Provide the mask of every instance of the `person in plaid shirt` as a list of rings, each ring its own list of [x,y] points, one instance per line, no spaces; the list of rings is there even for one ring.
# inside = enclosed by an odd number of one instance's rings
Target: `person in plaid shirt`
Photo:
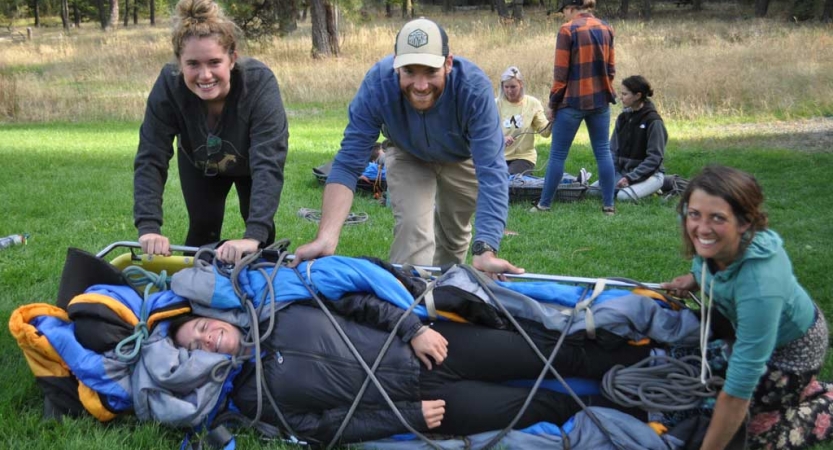
[[[591,12],[595,5],[595,0],[563,0],[559,12],[563,12],[568,21],[559,29],[556,45],[553,86],[551,90],[548,115],[553,119],[551,152],[541,199],[530,211],[548,211],[564,172],[564,164],[574,137],[582,121],[586,123],[593,151],[598,167],[599,179],[602,190],[603,212],[608,215],[614,215],[614,169],[609,144],[610,111],[609,104],[615,102],[615,93],[612,85],[615,72],[614,37],[612,28],[605,22],[593,16]]]

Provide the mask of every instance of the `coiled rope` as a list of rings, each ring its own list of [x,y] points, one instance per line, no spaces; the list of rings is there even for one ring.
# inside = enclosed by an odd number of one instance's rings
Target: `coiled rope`
[[[320,222],[322,214],[320,210],[305,208],[300,208],[297,213],[299,217],[318,223]],[[369,217],[367,213],[363,212],[356,213],[349,213],[343,225],[355,225],[363,223],[367,221]]]
[[[702,383],[698,369],[701,363],[701,358],[694,355],[685,356],[680,359],[662,355],[649,357],[630,367],[619,365],[613,367],[603,377],[601,385],[602,394],[613,402],[626,407],[638,407],[647,411],[667,412],[688,410],[700,406],[703,399],[715,397],[725,381],[719,377],[710,377]]]

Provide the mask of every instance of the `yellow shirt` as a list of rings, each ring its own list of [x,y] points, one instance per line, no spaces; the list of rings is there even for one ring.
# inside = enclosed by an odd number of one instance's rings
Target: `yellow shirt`
[[[514,160],[521,159],[536,163],[537,153],[534,146],[535,134],[543,129],[548,124],[541,101],[531,96],[525,95],[519,103],[512,103],[502,96],[496,99],[496,103],[501,119],[501,125],[505,137],[510,136],[514,137],[514,142],[505,148],[505,154],[506,160]],[[544,137],[549,137],[552,129],[548,126],[540,135]]]

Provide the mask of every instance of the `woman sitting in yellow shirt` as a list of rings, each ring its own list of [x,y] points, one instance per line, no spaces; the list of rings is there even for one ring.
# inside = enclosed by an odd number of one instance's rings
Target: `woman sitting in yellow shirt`
[[[510,66],[501,76],[500,88],[496,102],[499,112],[505,140],[505,154],[510,175],[529,173],[534,169],[536,163],[537,155],[534,145],[534,134],[539,133],[544,137],[549,137],[551,132],[541,103],[538,99],[524,94],[524,77],[516,66]]]

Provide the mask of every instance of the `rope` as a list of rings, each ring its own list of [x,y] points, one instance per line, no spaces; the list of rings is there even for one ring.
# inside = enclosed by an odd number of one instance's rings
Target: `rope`
[[[248,255],[232,267],[219,261],[213,249],[200,249],[194,257],[195,267],[202,268],[211,265],[222,275],[229,277],[234,292],[248,316],[250,324],[249,331],[241,340],[241,346],[245,349],[254,348],[255,381],[257,404],[254,418],[248,419],[235,418],[260,431],[272,436],[280,434],[276,428],[261,422],[263,407],[263,397],[266,397],[284,429],[291,436],[297,435],[288,423],[271,395],[263,375],[261,343],[270,336],[274,328],[276,308],[276,295],[274,289],[274,280],[277,275],[279,266],[285,259],[288,254],[281,246],[284,241],[278,241],[265,249],[278,248],[280,252],[277,263],[256,263],[262,254],[261,250]],[[239,284],[240,274],[246,266],[261,273],[268,282],[260,305],[257,309]],[[235,355],[229,360],[220,363],[214,367],[211,374],[214,381],[220,382],[224,380],[232,368],[242,364],[250,358],[244,350],[240,355]],[[270,304],[269,323],[265,332],[261,333],[259,327],[259,317],[265,304]],[[215,424],[231,418],[233,415],[220,415],[214,420]],[[210,263],[200,256],[204,254],[211,255]],[[275,268],[271,275],[264,271],[269,267]]]
[[[701,318],[700,325],[700,340],[699,340],[701,356],[701,364],[700,377],[701,383],[706,384],[707,378],[711,378],[711,369],[708,364],[707,357],[708,335],[711,328],[711,324],[713,305],[713,298],[714,278],[712,278],[708,298],[705,296],[705,292],[703,284],[706,280],[707,268],[705,261],[702,266],[701,277],[701,293],[702,305],[700,309]]]
[[[409,309],[405,311],[395,325],[372,368],[368,366],[360,354],[319,296],[297,268],[293,268],[294,272],[332,324],[337,332],[357,361],[366,373],[367,377],[359,393],[336,434],[326,448],[333,448],[350,419],[362,397],[369,380],[378,390],[380,394],[398,419],[408,430],[434,449],[441,450],[441,447],[412,427],[403,416],[376,376],[375,371],[392,341],[399,326],[404,319],[417,305],[418,301],[413,302]]]
[[[685,356],[680,359],[664,356],[651,356],[630,367],[619,365],[613,367],[603,377],[601,386],[602,394],[613,402],[626,407],[638,407],[648,411],[668,412],[688,410],[698,407],[704,398],[714,398],[725,381],[719,377],[710,377],[702,383],[697,368],[701,363],[701,358],[694,355]]]
[[[162,270],[158,275],[154,273],[137,266],[127,266],[123,271],[130,285],[138,290],[142,286],[144,286],[143,295],[138,322],[134,327],[134,332],[129,336],[119,342],[115,348],[115,357],[120,361],[130,363],[135,363],[140,354],[142,345],[149,336],[149,331],[147,325],[147,320],[149,315],[147,309],[148,308],[147,301],[151,294],[154,287],[157,291],[167,290],[169,282],[166,271]],[[131,345],[130,350],[124,350]]]
[[[297,215],[302,218],[318,223],[320,222],[322,214],[320,210],[305,208],[298,209]],[[356,213],[349,213],[344,223],[346,225],[355,225],[363,223],[367,221],[369,217],[367,213],[363,212]]]
[[[489,297],[512,324],[518,332],[540,359],[545,363],[544,370],[550,372],[562,385],[574,401],[584,410],[587,415],[616,448],[622,448],[621,444],[614,440],[609,432],[598,418],[592,411],[588,410],[585,404],[559,373],[551,364],[548,358],[543,355],[529,336],[515,319],[502,304],[488,286],[489,281],[484,274],[469,266],[463,265],[460,267],[467,271],[476,279],[480,281],[480,285]],[[487,443],[483,448],[487,449],[497,444],[511,429],[514,423],[512,423]],[[572,324],[575,314],[572,314],[568,319],[568,327]],[[562,333],[559,339],[560,341],[564,339],[566,333]],[[512,421],[516,423],[520,416],[520,414]],[[582,297],[587,294],[585,292]],[[534,395],[534,391],[530,393]]]

